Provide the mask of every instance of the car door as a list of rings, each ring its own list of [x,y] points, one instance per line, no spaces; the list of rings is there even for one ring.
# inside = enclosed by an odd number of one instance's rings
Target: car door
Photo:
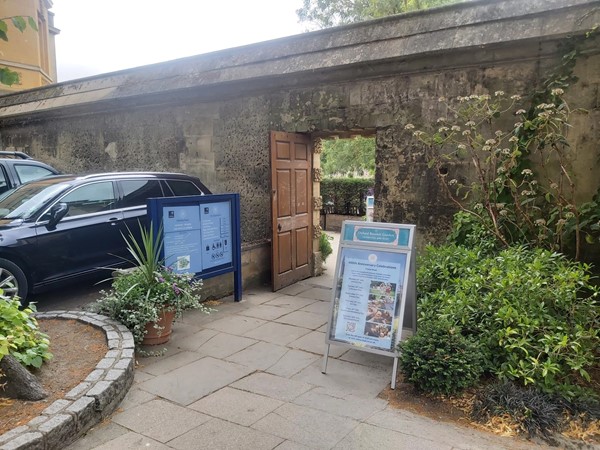
[[[70,207],[67,214],[52,230],[47,227],[47,221],[39,220],[36,229],[37,236],[38,272],[36,278],[43,284],[79,275],[87,274],[115,266],[123,262],[115,255],[122,255],[125,244],[120,229],[123,218],[123,211],[115,209],[117,198],[113,181],[93,181],[72,189],[56,201],[65,203]],[[110,276],[110,271],[106,269],[107,277]]]

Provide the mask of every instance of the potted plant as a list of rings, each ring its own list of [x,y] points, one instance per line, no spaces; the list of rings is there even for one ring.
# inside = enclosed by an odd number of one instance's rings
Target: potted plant
[[[152,223],[148,230],[140,224],[141,237],[139,243],[129,229],[127,237],[123,236],[127,244],[127,248],[133,259],[134,267],[130,269],[118,269],[113,272],[112,288],[108,291],[102,291],[102,296],[94,306],[94,311],[108,316],[124,324],[132,332],[136,346],[161,344],[167,342],[170,336],[172,322],[181,316],[183,311],[191,309],[199,309],[206,313],[212,311],[200,302],[199,291],[202,285],[201,280],[194,280],[193,274],[180,274],[165,266],[160,257],[163,246],[162,227],[154,239]]]

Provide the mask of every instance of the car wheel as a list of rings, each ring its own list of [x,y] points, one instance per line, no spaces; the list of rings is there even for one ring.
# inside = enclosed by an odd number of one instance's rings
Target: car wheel
[[[28,284],[27,279],[22,269],[11,261],[0,258],[0,287],[4,296],[11,297],[18,296],[23,302],[27,298],[28,292]]]

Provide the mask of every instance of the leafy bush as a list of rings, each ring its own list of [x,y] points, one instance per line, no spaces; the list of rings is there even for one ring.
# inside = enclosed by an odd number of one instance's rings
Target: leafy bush
[[[480,341],[486,356],[486,369],[501,378],[516,380],[523,384],[534,384],[547,392],[556,392],[568,398],[584,395],[581,389],[590,379],[587,370],[597,362],[597,350],[600,346],[600,320],[598,304],[598,288],[593,285],[588,266],[567,260],[564,256],[541,249],[530,250],[523,247],[510,247],[494,256],[481,254],[480,250],[449,245],[436,248],[430,247],[420,261],[418,276],[420,320],[424,322],[443,319],[462,329],[463,333]]]
[[[330,241],[334,239],[331,237],[324,233],[321,233],[320,237],[319,238],[319,251],[320,251],[323,262],[325,262],[327,258],[333,251]]]
[[[530,437],[539,436],[548,436],[553,433],[559,431],[564,423],[565,415],[565,404],[560,397],[544,393],[533,387],[523,387],[507,381],[490,384],[477,392],[473,406],[472,415],[475,420],[482,422],[487,422],[493,417],[508,416],[518,428],[520,432],[526,434]]]
[[[451,394],[474,385],[479,379],[483,372],[483,355],[477,342],[471,337],[466,337],[461,334],[460,329],[443,320],[437,320],[424,323],[420,327],[416,335],[399,344],[400,356],[400,367],[407,381],[412,382],[419,390],[440,394]]]
[[[355,215],[361,216],[366,214],[366,206],[365,204],[367,193],[374,188],[374,180],[371,178],[324,178],[321,182],[320,188],[324,206],[331,205],[327,212],[332,214]]]
[[[0,359],[6,355],[11,353],[22,365],[40,368],[44,361],[51,359],[52,355],[49,350],[49,340],[47,335],[39,331],[37,320],[32,315],[36,310],[34,304],[30,304],[27,308],[20,310],[21,305],[19,299],[0,296]]]

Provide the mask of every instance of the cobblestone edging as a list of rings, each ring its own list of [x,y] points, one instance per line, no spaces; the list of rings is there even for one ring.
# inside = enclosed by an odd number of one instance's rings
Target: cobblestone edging
[[[134,344],[133,337],[127,328],[121,324],[104,316],[88,312],[53,311],[35,314],[38,319],[71,319],[102,329],[106,335],[109,350],[93,371],[82,382],[67,393],[64,397],[53,402],[38,416],[25,425],[20,426],[0,436],[0,450],[32,449],[49,450],[64,448],[113,412],[122,400],[132,384],[134,375]]]

